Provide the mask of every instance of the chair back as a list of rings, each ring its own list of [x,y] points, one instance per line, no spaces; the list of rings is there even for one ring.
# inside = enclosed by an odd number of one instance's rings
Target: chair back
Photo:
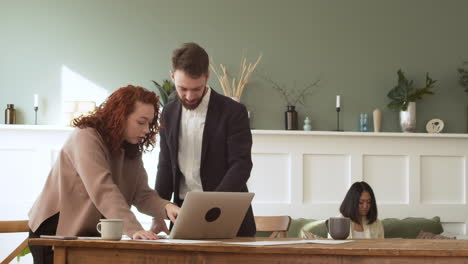
[[[291,222],[291,217],[289,216],[255,216],[255,221],[257,229],[255,230],[262,232],[272,232],[272,233],[269,238],[285,238]]]
[[[8,233],[25,232],[29,232],[28,220],[21,220],[19,221],[0,221],[0,233]]]
[[[10,233],[25,232],[29,232],[28,220],[21,220],[19,221],[0,221],[0,233]],[[0,263],[9,263],[22,251],[28,246],[28,237],[26,237],[26,239],[15,249]]]

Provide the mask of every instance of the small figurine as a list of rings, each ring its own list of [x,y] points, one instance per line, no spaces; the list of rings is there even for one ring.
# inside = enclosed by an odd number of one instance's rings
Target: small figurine
[[[304,131],[311,131],[311,122],[309,118],[310,117],[306,117],[304,121],[304,125],[303,127]]]

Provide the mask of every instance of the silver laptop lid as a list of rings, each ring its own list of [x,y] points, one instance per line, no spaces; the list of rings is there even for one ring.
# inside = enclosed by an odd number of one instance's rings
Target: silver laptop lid
[[[227,192],[188,192],[175,223],[171,231],[169,238],[186,239],[194,239],[231,238],[235,237],[245,216],[255,193]]]

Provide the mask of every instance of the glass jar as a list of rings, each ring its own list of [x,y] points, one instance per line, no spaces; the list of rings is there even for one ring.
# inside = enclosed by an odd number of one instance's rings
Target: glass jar
[[[5,110],[5,124],[16,124],[16,110],[14,108],[14,104],[7,104],[7,108]]]

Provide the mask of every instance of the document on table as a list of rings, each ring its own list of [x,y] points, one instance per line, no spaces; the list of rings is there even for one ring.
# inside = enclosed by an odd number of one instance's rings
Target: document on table
[[[243,242],[223,242],[219,241],[197,240],[173,239],[161,239],[153,240],[133,239],[126,237],[124,237],[120,240],[131,241],[151,242],[158,243],[162,243],[185,244],[197,244],[218,243],[234,245],[239,245],[262,246],[280,245],[301,244],[311,243],[324,244],[342,244],[351,242],[354,240],[328,240],[324,239],[322,240],[299,240],[277,241],[265,241]],[[103,240],[99,237],[79,237],[76,239],[83,240]]]
[[[134,241],[149,242],[164,243],[185,244],[193,244],[214,243],[219,243],[219,241],[196,240],[173,239],[162,239],[152,240],[136,239],[132,239],[128,237],[121,237],[123,238],[119,241]],[[104,240],[100,237],[79,237],[76,239],[83,240]]]
[[[101,237],[77,237],[78,240],[104,240],[106,239],[102,239]],[[124,240],[128,241],[129,240],[131,241],[132,239],[128,237],[122,237],[120,241]],[[118,239],[117,241],[119,241]]]
[[[278,245],[300,244],[312,243],[323,244],[342,244],[352,242],[352,240],[292,240],[294,241],[288,240],[290,241],[265,241],[245,242],[221,242],[225,244],[240,245],[263,246]]]
[[[194,240],[176,239],[164,239],[150,240],[136,239],[132,241],[136,241],[149,242],[161,243],[165,243],[184,244],[194,244],[213,243],[219,243],[219,241],[215,241],[199,240]]]

